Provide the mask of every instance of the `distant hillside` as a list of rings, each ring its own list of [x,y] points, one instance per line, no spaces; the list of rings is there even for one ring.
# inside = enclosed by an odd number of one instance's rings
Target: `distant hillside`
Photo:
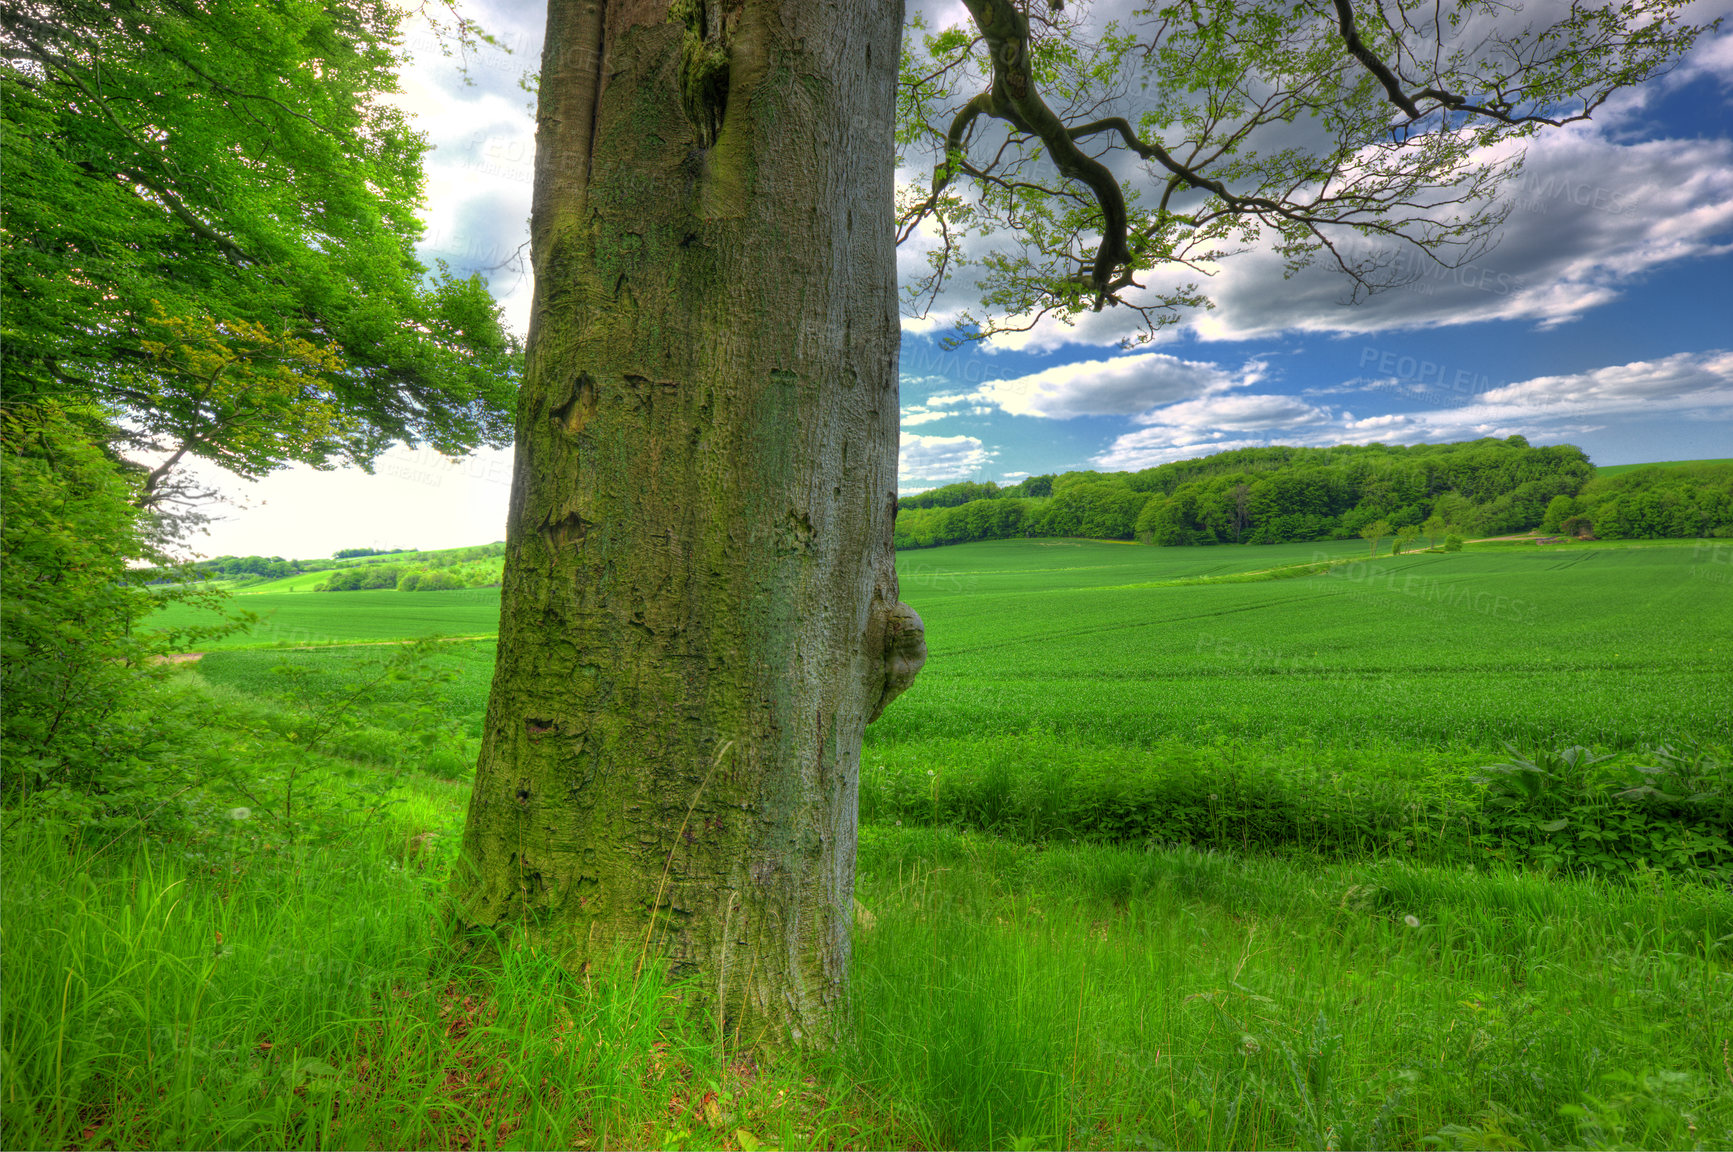
[[[449,573],[460,581],[439,577],[426,590],[496,583],[504,552],[503,541],[490,544],[426,551],[407,549],[385,551],[369,549],[343,549],[331,560],[227,555],[197,562],[191,567],[201,578],[226,583],[233,591],[262,592],[397,587],[405,574],[414,573],[420,576],[436,572]],[[183,576],[179,571],[169,571],[162,578],[176,580]],[[383,573],[390,569],[389,581]]]
[[[1708,459],[1706,460],[1685,460],[1603,466],[1597,466],[1596,475],[1601,477],[1618,475],[1645,468],[1692,468],[1702,466],[1727,465],[1733,464],[1733,459]]]
[[[1160,545],[1297,542],[1354,538],[1383,525],[1386,534],[1408,528],[1433,538],[1450,533],[1485,536],[1534,530],[1604,538],[1733,536],[1733,461],[1596,469],[1580,449],[1569,444],[1534,448],[1522,436],[1444,444],[1253,448],[1182,461],[1136,472],[1079,472],[1033,477],[1007,488],[969,481],[899,499],[895,546],[908,548],[1017,537],[1083,537],[1142,541]]]

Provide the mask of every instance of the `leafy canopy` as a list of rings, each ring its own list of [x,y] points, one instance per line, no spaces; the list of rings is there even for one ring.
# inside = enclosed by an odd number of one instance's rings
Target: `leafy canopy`
[[[0,1],[0,80],[8,171],[3,194],[5,395],[65,397],[102,405],[130,445],[207,459],[246,477],[292,462],[366,464],[393,442],[426,443],[447,454],[509,441],[520,352],[480,279],[429,272],[415,257],[425,142],[387,98],[396,88],[399,11],[383,0],[332,3],[147,0]]]

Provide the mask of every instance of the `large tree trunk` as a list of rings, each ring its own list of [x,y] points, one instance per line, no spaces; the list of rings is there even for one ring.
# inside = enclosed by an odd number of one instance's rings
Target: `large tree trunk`
[[[694,980],[700,1011],[749,1042],[767,1033],[818,1042],[832,1034],[846,974],[856,835],[858,756],[864,726],[911,677],[922,655],[918,619],[898,605],[892,548],[898,427],[892,120],[901,10],[899,0],[588,0],[552,0],[541,81],[532,252],[537,279],[510,512],[498,663],[454,895],[463,924],[519,930],[562,951],[576,968],[645,955]]]

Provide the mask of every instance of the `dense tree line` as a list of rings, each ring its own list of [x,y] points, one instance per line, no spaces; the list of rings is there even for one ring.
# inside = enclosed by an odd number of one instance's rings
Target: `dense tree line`
[[[1421,535],[1496,535],[1536,529],[1607,538],[1733,536],[1733,465],[1646,469],[1600,478],[1584,453],[1573,445],[1533,447],[1521,436],[1446,444],[1249,448],[1125,473],[1077,472],[1030,478],[1013,487],[967,481],[900,499],[895,542],[903,548],[1018,537],[1132,538],[1160,546],[1354,539],[1381,522],[1390,534],[1411,528]]]
[[[1726,462],[1673,467],[1653,466],[1592,478],[1577,495],[1561,495],[1549,503],[1540,526],[1543,531],[1608,538],[1662,538],[1733,537],[1733,463]]]
[[[286,560],[281,557],[237,556],[222,556],[211,560],[201,561],[193,566],[195,571],[206,578],[233,580],[251,577],[267,580],[281,579],[306,572],[315,572],[332,568],[331,562],[318,560]]]

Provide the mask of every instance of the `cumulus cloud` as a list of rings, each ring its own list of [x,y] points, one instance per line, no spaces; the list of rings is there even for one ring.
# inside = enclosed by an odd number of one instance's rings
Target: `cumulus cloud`
[[[1608,366],[1580,373],[1542,376],[1506,385],[1480,394],[1472,405],[1411,415],[1428,438],[1537,432],[1563,434],[1593,430],[1615,420],[1673,414],[1704,420],[1733,420],[1733,352],[1716,350]]]
[[[1444,267],[1411,248],[1393,247],[1377,252],[1407,282],[1349,305],[1345,278],[1333,268],[1318,264],[1284,281],[1277,255],[1260,249],[1225,263],[1212,287],[1217,309],[1191,319],[1191,327],[1205,340],[1242,340],[1287,331],[1356,332],[1445,326],[1493,320],[1517,320],[1556,326],[1618,299],[1635,277],[1670,262],[1726,252],[1733,237],[1733,140],[1700,139],[1615,143],[1598,126],[1543,134],[1530,143],[1523,173],[1506,187],[1504,197],[1511,210],[1495,248],[1459,267]]]
[[[979,403],[976,394],[969,393],[931,395],[925,402],[902,407],[900,411],[900,424],[905,428],[918,426],[954,416],[973,415],[990,415],[994,410],[991,406]]]
[[[1296,397],[1279,395],[1231,395],[1205,397],[1178,403],[1136,416],[1136,422],[1149,427],[1119,436],[1093,461],[1103,468],[1143,468],[1172,460],[1240,448],[1259,446],[1275,441],[1293,443],[1305,441],[1333,421],[1331,408],[1313,406]],[[1246,433],[1266,433],[1265,439],[1246,439]]]
[[[1059,365],[1015,378],[987,382],[974,392],[932,397],[928,405],[982,403],[1010,414],[1050,419],[1067,419],[1086,416],[1135,416],[1165,404],[1252,384],[1263,377],[1264,365],[1252,361],[1235,373],[1209,362],[1189,361],[1161,353],[1140,353],[1117,357]]]
[[[1480,397],[1483,404],[1540,407],[1556,410],[1562,407],[1603,411],[1621,410],[1638,404],[1646,408],[1661,404],[1671,407],[1691,406],[1710,398],[1725,398],[1733,384],[1733,352],[1719,350],[1705,353],[1680,353],[1656,360],[1640,361],[1573,374],[1544,376],[1490,390]]]
[[[1330,409],[1315,407],[1296,397],[1283,395],[1228,395],[1202,398],[1168,406],[1136,417],[1136,423],[1188,429],[1215,429],[1231,431],[1256,431],[1292,428],[1324,422],[1329,418]]]
[[[975,473],[985,466],[995,453],[985,448],[979,438],[964,435],[950,436],[931,436],[905,432],[901,437],[899,457],[899,480],[952,481],[963,479]]]
[[[1199,438],[1170,428],[1160,427],[1140,430],[1117,438],[1109,448],[1093,458],[1092,463],[1104,470],[1137,470],[1175,461],[1245,448],[1267,446],[1268,441],[1260,439]]]
[[[1373,442],[1433,442],[1519,434],[1552,440],[1587,434],[1626,420],[1671,414],[1696,420],[1733,421],[1733,351],[1716,350],[1608,366],[1579,373],[1541,376],[1493,388],[1458,406],[1421,411],[1358,416],[1288,396],[1225,395],[1174,404],[1139,416],[1136,421],[1149,426],[1119,436],[1092,460],[1100,468],[1133,469],[1233,449],[1278,443],[1308,446]]]

